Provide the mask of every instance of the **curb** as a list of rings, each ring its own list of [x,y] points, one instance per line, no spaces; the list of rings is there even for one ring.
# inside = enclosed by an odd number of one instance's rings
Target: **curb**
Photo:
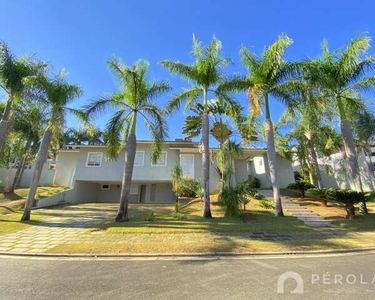
[[[367,248],[357,248],[349,249],[327,250],[305,251],[272,252],[217,252],[195,253],[135,253],[113,254],[75,254],[53,253],[28,253],[6,252],[0,252],[0,256],[23,257],[53,258],[146,258],[198,258],[209,258],[232,257],[251,257],[260,256],[264,257],[271,256],[296,256],[300,255],[304,256],[313,255],[321,255],[344,254],[367,252],[375,251],[375,247],[369,247]]]

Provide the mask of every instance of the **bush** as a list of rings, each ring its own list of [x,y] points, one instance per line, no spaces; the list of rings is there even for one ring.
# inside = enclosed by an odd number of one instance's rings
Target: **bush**
[[[202,199],[204,196],[204,189],[201,187],[200,187],[195,191],[196,197],[199,197],[202,201]]]
[[[199,181],[191,178],[183,177],[180,182],[179,191],[180,196],[185,197],[196,197],[196,192],[200,187],[201,189],[200,183]]]
[[[355,217],[355,211],[354,204],[358,203],[363,202],[371,201],[375,199],[375,193],[367,193],[359,192],[351,190],[337,190],[331,189],[328,194],[329,199],[345,204],[345,208],[347,212],[346,218],[349,219],[354,219]]]
[[[261,206],[266,209],[273,209],[275,205],[273,204],[275,203],[267,199],[262,199],[260,202]]]
[[[287,187],[288,189],[292,189],[297,190],[299,191],[300,197],[304,198],[305,197],[305,193],[308,189],[315,188],[315,186],[305,181],[304,181],[300,180],[302,181],[297,181],[294,183],[289,184]]]
[[[223,206],[225,207],[225,216],[229,216],[230,217],[238,215],[239,211],[238,207],[239,205],[239,194],[243,192],[243,190],[237,187],[224,187],[220,193],[219,196],[219,203]]]
[[[155,216],[154,212],[150,212],[150,213],[146,215],[145,220],[148,221],[152,222],[157,220],[156,215]]]
[[[246,191],[250,191],[251,189],[260,188],[261,186],[261,182],[259,178],[250,175],[248,179],[240,183],[240,186]]]
[[[265,199],[265,196],[264,196],[258,192],[253,190],[251,190],[247,192],[250,197],[257,200],[261,200]]]
[[[243,206],[243,210],[246,211],[246,205],[250,202],[251,198],[248,194],[242,193],[238,195],[238,199],[239,203],[241,203]]]
[[[325,188],[321,189],[317,188],[311,188],[307,190],[307,193],[312,196],[319,197],[320,200],[323,206],[327,206],[327,202],[329,194],[330,193],[331,193],[333,189],[331,188]]]

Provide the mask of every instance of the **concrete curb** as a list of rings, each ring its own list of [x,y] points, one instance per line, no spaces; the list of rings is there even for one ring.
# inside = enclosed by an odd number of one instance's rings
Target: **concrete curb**
[[[135,253],[113,254],[75,254],[53,253],[28,253],[6,252],[0,252],[0,256],[20,257],[51,258],[145,258],[187,258],[207,258],[230,257],[247,257],[264,256],[262,257],[271,256],[280,256],[284,257],[289,256],[298,256],[321,255],[344,254],[375,251],[375,247],[370,247],[366,248],[357,248],[349,249],[327,250],[305,251],[272,252],[217,252],[195,253]]]

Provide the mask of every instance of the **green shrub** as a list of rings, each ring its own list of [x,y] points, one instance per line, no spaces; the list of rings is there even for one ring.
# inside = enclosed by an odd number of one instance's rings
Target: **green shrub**
[[[201,200],[204,196],[204,189],[201,187],[199,187],[195,192],[197,198],[198,196]]]
[[[155,214],[153,213],[155,212],[150,212],[150,213],[146,215],[145,220],[151,222],[156,221],[157,219]]]
[[[333,189],[329,191],[328,195],[329,199],[338,202],[343,203],[347,212],[346,218],[349,219],[354,219],[355,217],[355,211],[354,204],[358,203],[363,202],[371,201],[375,199],[375,193],[369,193],[359,192],[351,190],[335,190]]]
[[[244,192],[243,191],[243,190],[237,187],[223,187],[223,188],[219,195],[219,202],[224,208],[225,206],[225,216],[229,216],[230,217],[238,215],[239,211],[238,207],[239,205],[239,194]]]
[[[249,194],[242,193],[238,195],[238,199],[239,203],[241,203],[243,206],[243,210],[246,211],[246,205],[250,202],[251,198]]]
[[[248,191],[248,190],[252,189],[259,188],[261,187],[261,183],[260,179],[254,176],[250,175],[249,175],[248,179],[244,181],[240,184],[244,189]]]
[[[289,189],[291,189],[298,190],[301,198],[305,197],[305,193],[308,189],[315,188],[315,186],[305,181],[300,180],[302,181],[297,181],[294,183],[289,184],[287,187]]]
[[[181,178],[179,189],[179,195],[183,197],[196,197],[196,192],[200,187],[201,189],[200,183],[199,181],[191,178],[190,178],[185,177]]]
[[[267,199],[262,199],[260,202],[261,206],[266,209],[273,209],[275,207],[274,202],[271,201]]]
[[[327,202],[329,194],[330,193],[335,189],[329,188],[325,188],[321,189],[317,188],[311,188],[307,190],[308,195],[312,196],[319,197],[320,200],[323,206],[327,206]]]
[[[247,192],[250,197],[257,200],[261,200],[265,199],[265,196],[259,193],[258,191],[251,190]]]

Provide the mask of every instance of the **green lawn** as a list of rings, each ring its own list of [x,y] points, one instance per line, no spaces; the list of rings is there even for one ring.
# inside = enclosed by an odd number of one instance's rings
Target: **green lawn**
[[[14,193],[4,193],[4,191],[0,192],[0,233],[13,233],[21,230],[26,229],[42,220],[41,216],[38,215],[38,213],[33,213],[33,220],[31,221],[21,222],[22,211],[21,211],[24,206],[28,192],[29,188],[22,188],[20,189],[16,189]],[[44,198],[49,197],[67,190],[67,188],[61,187],[40,187],[37,189],[36,200]]]
[[[95,230],[102,229],[108,234],[163,234],[204,233],[227,234],[242,234],[250,232],[289,232],[312,231],[297,219],[288,215],[284,218],[276,218],[272,209],[265,209],[260,206],[260,201],[256,200],[252,200],[247,206],[247,212],[242,211],[238,217],[224,217],[224,210],[214,201],[211,208],[214,219],[206,219],[202,218],[203,205],[202,201],[194,201],[189,205],[182,208],[179,214],[173,213],[173,205],[163,205],[151,204],[147,205],[131,204],[129,213],[130,217],[130,221],[125,223],[107,222],[99,225]],[[156,218],[153,222],[149,220],[152,212]]]

